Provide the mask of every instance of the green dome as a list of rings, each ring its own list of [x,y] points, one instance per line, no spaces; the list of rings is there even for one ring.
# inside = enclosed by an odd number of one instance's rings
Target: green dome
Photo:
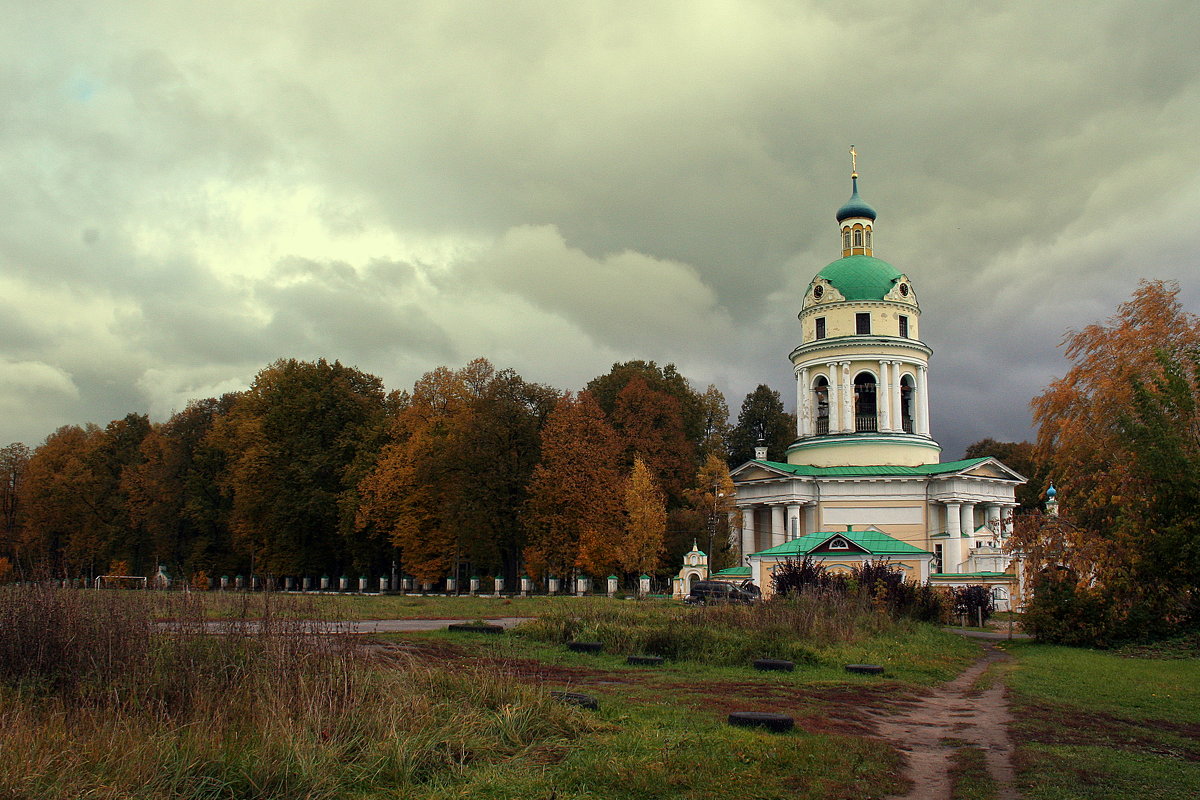
[[[819,272],[817,277],[825,279],[848,300],[882,300],[893,288],[896,280],[902,277],[902,273],[887,262],[870,256],[860,255],[852,255],[832,262]]]

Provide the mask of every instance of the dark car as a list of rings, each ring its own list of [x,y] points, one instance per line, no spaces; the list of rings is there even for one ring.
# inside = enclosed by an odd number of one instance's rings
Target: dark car
[[[761,590],[748,579],[739,584],[723,581],[699,581],[692,585],[691,592],[684,599],[685,604],[698,605],[716,603],[750,603],[758,600],[761,595]]]

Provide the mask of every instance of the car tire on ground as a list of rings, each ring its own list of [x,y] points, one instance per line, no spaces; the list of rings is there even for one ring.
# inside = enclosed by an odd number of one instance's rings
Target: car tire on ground
[[[580,641],[567,642],[567,648],[574,652],[594,654],[600,653],[603,648],[603,643],[598,641],[584,642]]]
[[[591,710],[598,710],[599,705],[597,699],[591,696],[580,693],[560,691],[553,691],[549,694],[555,699],[559,701],[570,705],[574,705]]]
[[[779,659],[758,659],[753,662],[754,668],[760,671],[785,671],[790,672],[794,670],[795,664],[791,661]]]

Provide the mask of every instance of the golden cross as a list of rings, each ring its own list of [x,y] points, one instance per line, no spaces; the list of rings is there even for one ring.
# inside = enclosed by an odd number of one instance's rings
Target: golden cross
[[[857,154],[854,145],[851,145],[849,150],[852,160],[852,177],[857,177],[856,160]]]

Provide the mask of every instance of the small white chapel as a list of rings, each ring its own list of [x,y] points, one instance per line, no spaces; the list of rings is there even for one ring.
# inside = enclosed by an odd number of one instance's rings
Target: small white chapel
[[[847,571],[864,561],[887,559],[913,580],[949,586],[988,585],[999,611],[1021,606],[1020,566],[1003,548],[1017,503],[1014,489],[1026,479],[991,457],[944,462],[931,430],[928,372],[932,350],[920,339],[921,313],[916,287],[908,274],[874,255],[876,211],[859,194],[855,152],[852,147],[851,197],[836,213],[841,257],[821,269],[809,284],[798,313],[800,342],[790,353],[797,391],[797,431],[784,462],[767,461],[765,448],[730,473],[736,487],[735,548],[741,565],[708,576],[707,555],[695,549],[687,555],[675,589],[683,594],[696,579],[749,580],[770,595],[772,570],[782,562],[810,557],[834,571]]]

